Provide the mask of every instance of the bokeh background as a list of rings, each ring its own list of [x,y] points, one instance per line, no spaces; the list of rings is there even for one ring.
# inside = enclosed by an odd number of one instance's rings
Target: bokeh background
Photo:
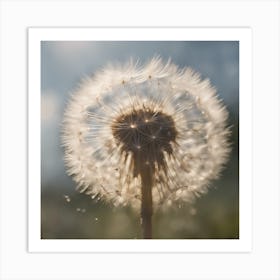
[[[128,208],[116,208],[101,201],[93,200],[88,196],[76,192],[74,182],[66,175],[63,159],[63,150],[61,146],[60,133],[64,110],[70,95],[75,89],[82,78],[93,75],[95,71],[112,62],[126,62],[130,57],[145,62],[157,54],[165,60],[169,58],[176,64],[182,67],[188,66],[201,73],[203,78],[209,78],[212,84],[217,88],[218,94],[226,106],[230,114],[228,122],[232,132],[231,138],[232,148],[230,159],[225,168],[220,179],[213,181],[208,193],[197,200],[194,205],[180,205],[172,210],[155,212],[153,226],[154,238],[195,239],[228,239],[239,238],[239,87],[239,41],[197,41],[135,42],[57,41],[41,41],[41,239],[105,239],[141,238],[141,229],[139,215]]]

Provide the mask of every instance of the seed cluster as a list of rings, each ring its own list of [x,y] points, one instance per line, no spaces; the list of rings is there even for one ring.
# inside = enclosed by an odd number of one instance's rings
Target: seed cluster
[[[116,206],[121,205],[130,205],[136,209],[141,209],[142,199],[145,195],[152,196],[144,191],[152,191],[153,209],[183,203],[193,203],[198,196],[206,193],[212,180],[217,178],[228,159],[230,152],[229,136],[230,132],[227,126],[227,118],[228,114],[218,97],[215,89],[208,80],[202,80],[199,75],[189,68],[181,69],[170,61],[165,63],[159,58],[154,58],[141,66],[133,62],[122,65],[115,65],[105,68],[83,82],[73,95],[66,109],[63,125],[62,141],[65,151],[65,161],[67,172],[76,182],[78,190],[112,203]],[[153,186],[143,190],[142,185]]]
[[[119,116],[112,124],[112,133],[119,146],[121,144],[121,153],[132,153],[134,162],[134,171],[133,169],[134,176],[138,176],[141,171],[141,167],[143,164],[150,165],[153,170],[156,164],[161,169],[165,170],[166,167],[164,157],[164,151],[170,156],[173,152],[171,143],[175,142],[177,134],[174,121],[172,117],[161,112],[149,108],[137,109],[139,110],[134,109],[127,113]]]

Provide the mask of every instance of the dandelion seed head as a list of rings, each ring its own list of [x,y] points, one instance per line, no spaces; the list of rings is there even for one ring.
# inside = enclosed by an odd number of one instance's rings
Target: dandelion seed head
[[[178,202],[193,202],[195,198],[207,192],[210,181],[218,177],[228,157],[230,149],[228,142],[229,130],[227,126],[227,112],[225,108],[217,97],[215,88],[211,86],[209,80],[201,80],[200,76],[189,68],[180,69],[169,61],[164,64],[160,58],[154,58],[142,67],[132,61],[124,65],[111,65],[84,81],[73,95],[65,111],[62,140],[65,151],[65,162],[68,174],[72,176],[79,190],[95,197],[112,202],[116,205],[131,205],[136,208],[140,208],[141,198],[141,169],[144,165],[148,166],[154,175],[152,192],[154,209],[161,206],[170,206]]]

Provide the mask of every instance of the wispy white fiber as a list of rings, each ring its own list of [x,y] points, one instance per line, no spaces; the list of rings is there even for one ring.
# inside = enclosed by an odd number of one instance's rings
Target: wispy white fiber
[[[146,108],[163,113],[173,118],[178,135],[175,142],[170,143],[173,151],[172,156],[163,151],[166,167],[166,171],[157,166],[155,168],[155,181],[152,191],[154,207],[172,205],[177,202],[193,202],[196,197],[207,192],[210,181],[217,178],[228,158],[230,150],[228,141],[229,133],[227,126],[228,112],[217,97],[215,88],[211,85],[209,80],[202,80],[199,74],[188,68],[180,69],[170,61],[165,63],[158,57],[152,59],[145,65],[131,61],[123,65],[111,65],[98,72],[92,77],[85,79],[74,93],[65,111],[62,140],[65,151],[65,161],[68,174],[73,177],[80,192],[85,192],[93,197],[97,196],[116,205],[130,205],[139,209],[141,201],[141,178],[132,173],[133,158],[131,153],[123,154],[119,144],[113,136],[112,125],[119,117],[131,111]]]

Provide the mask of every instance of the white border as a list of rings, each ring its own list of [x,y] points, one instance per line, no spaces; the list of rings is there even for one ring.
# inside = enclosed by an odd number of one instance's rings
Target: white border
[[[28,248],[29,252],[250,252],[252,243],[251,239],[252,225],[251,189],[252,183],[252,112],[251,78],[251,58],[252,54],[251,41],[251,30],[246,28],[173,28],[163,27],[165,28],[29,28],[28,58],[29,72],[28,80],[29,104],[29,147],[28,151],[29,157],[29,225]],[[45,40],[52,41],[100,41],[143,40],[147,41],[152,40],[205,41],[240,41],[240,232],[239,239],[207,240],[93,240],[40,240],[40,233],[41,224],[40,213],[40,142],[40,68],[40,42]]]
[[[65,0],[61,1],[43,0],[38,1],[18,0],[0,0],[0,88],[1,92],[0,103],[1,128],[0,221],[0,279],[11,280],[19,279],[38,280],[72,280],[113,279],[120,280],[145,279],[168,280],[173,279],[210,280],[251,280],[280,280],[280,230],[279,153],[280,103],[279,94],[280,4],[278,0],[219,0],[125,1],[85,1]],[[64,254],[52,253],[30,254],[27,250],[27,121],[27,42],[26,29],[31,26],[74,26],[78,27],[93,26],[150,26],[154,25],[161,26],[221,26],[225,27],[236,26],[248,26],[252,27],[253,65],[253,221],[253,238],[252,251],[247,253],[144,254]]]

